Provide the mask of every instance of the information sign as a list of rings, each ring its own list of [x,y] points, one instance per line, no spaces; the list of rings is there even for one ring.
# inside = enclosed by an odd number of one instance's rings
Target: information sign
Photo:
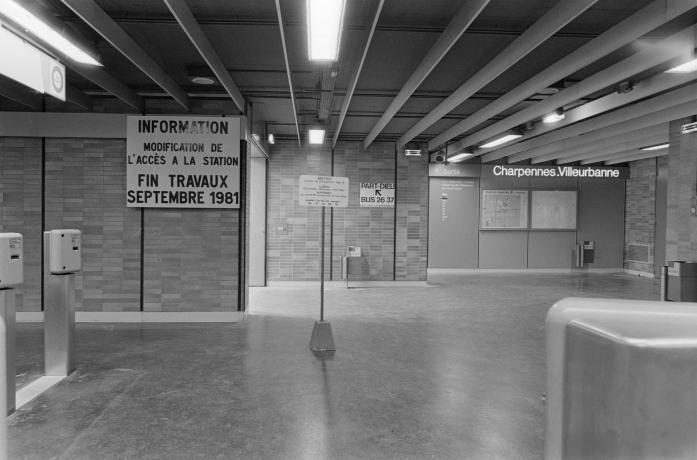
[[[360,207],[380,207],[393,208],[395,204],[395,192],[394,183],[379,183],[360,183]]]
[[[208,208],[239,208],[240,176],[239,162],[240,156],[240,120],[233,117],[181,117],[159,116],[130,116],[127,120],[127,207]]]
[[[349,181],[347,177],[306,175],[300,175],[299,204],[305,206],[324,207],[348,207],[348,199]]]

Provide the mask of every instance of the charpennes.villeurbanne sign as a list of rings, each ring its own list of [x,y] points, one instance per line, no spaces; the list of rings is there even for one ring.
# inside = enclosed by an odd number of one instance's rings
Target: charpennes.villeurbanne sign
[[[592,167],[556,166],[534,167],[528,167],[496,165],[491,168],[491,175],[498,177],[514,177],[518,178],[527,177],[543,177],[574,178],[623,178],[623,173],[622,168]]]

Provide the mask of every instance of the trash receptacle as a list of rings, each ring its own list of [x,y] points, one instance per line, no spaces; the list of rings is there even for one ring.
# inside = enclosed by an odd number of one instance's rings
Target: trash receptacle
[[[697,301],[697,262],[671,261],[668,264],[668,283],[667,296],[668,300],[672,301],[693,302]]]

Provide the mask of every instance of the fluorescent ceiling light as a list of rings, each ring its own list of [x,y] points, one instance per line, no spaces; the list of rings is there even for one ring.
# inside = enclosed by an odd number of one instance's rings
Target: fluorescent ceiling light
[[[668,148],[670,144],[668,143],[663,143],[665,144],[661,144],[645,147],[640,148],[640,150],[647,151],[651,151],[664,149]]]
[[[564,119],[565,118],[565,114],[563,110],[562,109],[558,109],[557,111],[551,113],[544,116],[543,119],[543,123],[548,124],[555,123]]]
[[[492,148],[506,143],[512,140],[522,137],[522,134],[510,133],[479,146],[481,148]]]
[[[411,148],[409,149],[405,149],[404,152],[405,156],[420,156],[423,154],[422,153],[421,149],[415,149]]]
[[[462,152],[460,153],[447,158],[448,161],[456,163],[461,161],[467,158],[472,156],[473,154],[469,152]]]
[[[21,6],[14,0],[0,0],[0,14],[22,27],[48,45],[60,51],[77,62],[91,65],[102,66],[99,62],[87,53],[78,47],[68,39]]]
[[[312,144],[323,144],[325,134],[325,130],[323,129],[309,129],[309,143]]]
[[[689,73],[697,71],[697,58],[672,68],[666,71],[666,73]]]
[[[346,0],[307,0],[308,34],[309,56],[309,60],[330,61],[336,61],[338,57],[342,26]]]

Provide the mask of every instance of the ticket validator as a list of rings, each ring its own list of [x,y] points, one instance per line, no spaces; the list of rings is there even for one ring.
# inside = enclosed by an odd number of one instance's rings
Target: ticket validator
[[[44,277],[45,283],[44,306],[44,338],[45,360],[45,374],[51,376],[66,376],[75,369],[74,361],[75,299],[75,274],[81,270],[81,231],[74,229],[58,229],[44,232]]]
[[[15,408],[16,375],[15,360],[15,332],[16,322],[15,287],[23,283],[23,239],[20,233],[0,233],[0,317],[5,327],[5,336],[3,345],[4,351],[4,369],[6,376],[3,380],[6,394],[2,396],[6,404],[5,410],[9,415]]]

